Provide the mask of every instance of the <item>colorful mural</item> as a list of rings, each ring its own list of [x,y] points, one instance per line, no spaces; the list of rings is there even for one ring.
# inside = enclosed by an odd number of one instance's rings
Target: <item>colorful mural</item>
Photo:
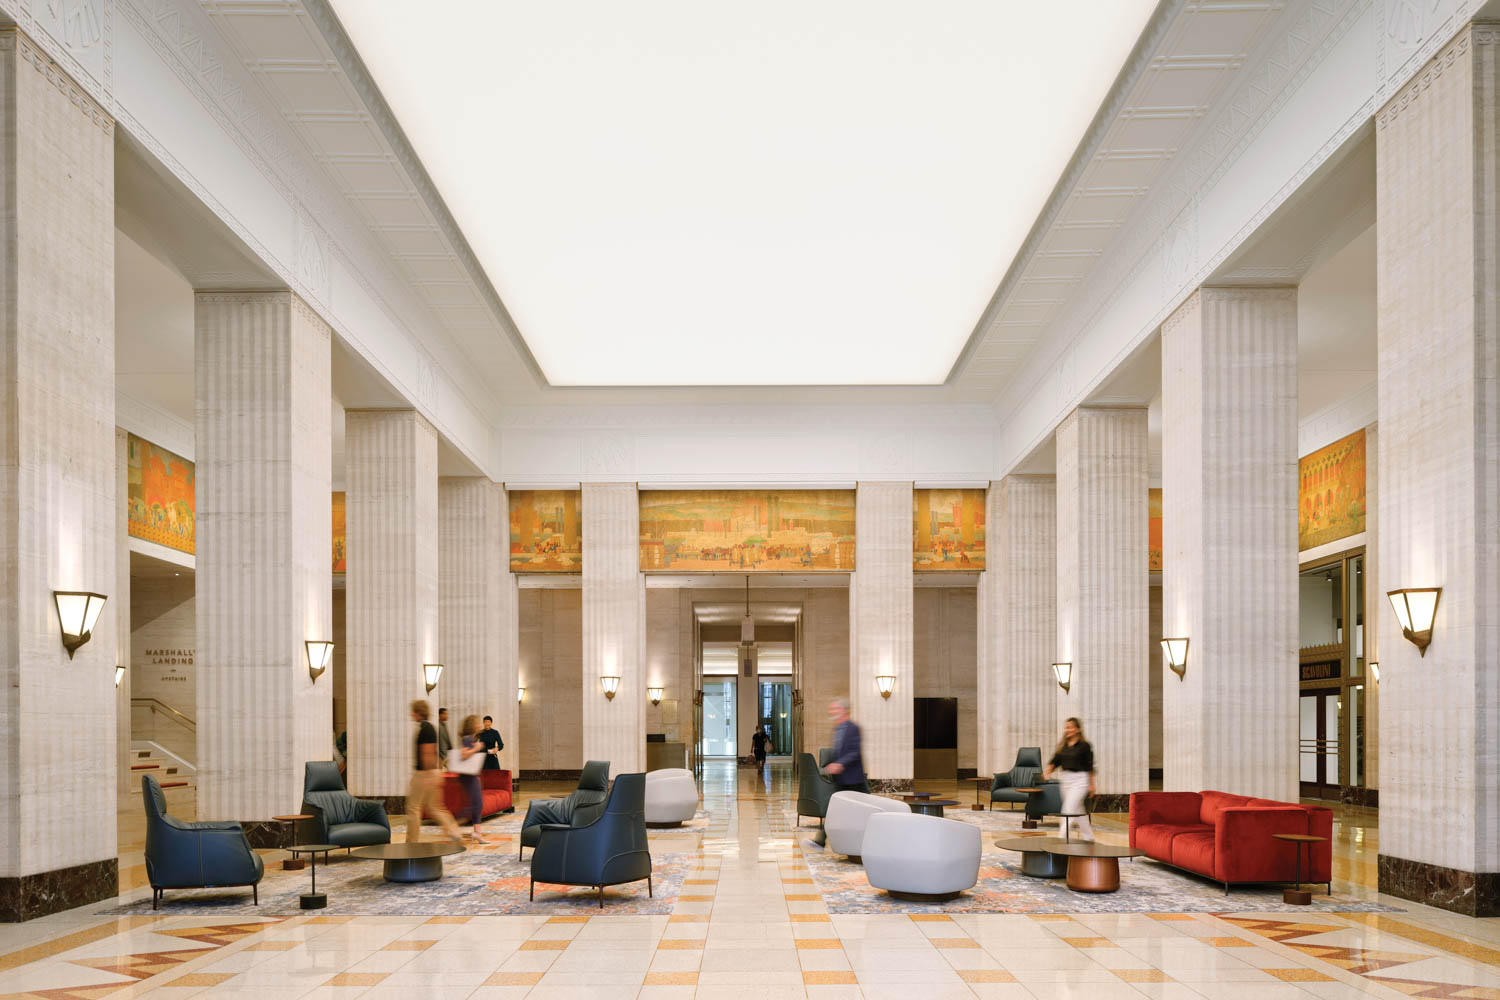
[[[915,571],[976,571],[985,569],[985,519],[986,489],[914,489],[913,566]]]
[[[128,534],[190,554],[195,553],[195,486],[194,463],[131,434],[127,436],[128,468]]]
[[[342,492],[332,492],[332,573],[339,574],[346,574],[346,494]]]
[[[1300,459],[1299,465],[1299,549],[1304,550],[1366,531],[1366,463],[1365,432],[1361,430]]]
[[[519,573],[581,573],[582,552],[580,491],[518,491],[509,491],[510,539],[510,570]]]
[[[1148,492],[1148,572],[1161,572],[1164,566],[1163,551],[1163,521],[1162,488],[1150,488]]]
[[[788,572],[849,571],[854,569],[855,495],[853,491],[801,491],[723,490],[715,491],[645,491],[640,494],[640,564],[642,571],[704,572]]]

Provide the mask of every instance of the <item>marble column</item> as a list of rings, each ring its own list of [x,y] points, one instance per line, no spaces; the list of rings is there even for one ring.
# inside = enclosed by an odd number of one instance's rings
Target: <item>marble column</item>
[[[865,769],[876,791],[911,790],[914,771],[913,701],[915,680],[913,666],[913,487],[911,482],[860,482],[857,487],[855,571],[850,579],[850,697],[853,719],[861,726]],[[882,698],[877,689],[875,677],[892,674],[896,679],[890,698]]]
[[[505,744],[501,765],[514,771],[521,739],[517,727],[517,678],[516,579],[509,570],[508,505],[504,487],[483,477],[440,478],[438,498],[439,574],[439,632],[445,669],[440,687],[450,714],[450,730],[457,742],[462,719],[468,714],[490,715]]]
[[[1500,312],[1497,308],[1496,269],[1500,246],[1500,25],[1480,22],[1468,25],[1377,114],[1377,289],[1379,574],[1381,589],[1442,587],[1426,656],[1402,636],[1383,592],[1372,596],[1369,614],[1381,617],[1380,807],[1379,884],[1382,891],[1475,916],[1500,916]]]
[[[388,811],[404,809],[404,794],[413,764],[413,728],[409,721],[409,704],[415,698],[429,701],[434,717],[445,692],[442,682],[431,694],[424,690],[423,664],[439,662],[437,434],[430,422],[412,410],[347,410],[346,415],[346,536],[349,555],[346,576],[346,605],[348,717],[348,785],[352,794],[387,799]]]
[[[1189,638],[1187,666],[1181,679],[1163,664],[1163,779],[1166,790],[1215,790],[1292,802],[1298,795],[1297,308],[1295,288],[1204,287],[1195,292],[1162,326],[1163,408],[1163,636]]]
[[[1053,476],[1013,475],[991,484],[987,498],[987,549],[980,617],[985,654],[981,662],[981,691],[978,726],[982,751],[978,769],[981,775],[1010,770],[1020,746],[1052,747],[1057,737],[1057,688],[1051,668],[1057,646],[1057,485]]]
[[[115,516],[116,562],[115,582],[112,598],[116,623],[115,664],[127,668],[115,689],[117,791],[121,796],[129,794],[132,780],[139,777],[129,767],[132,716],[131,707],[131,688],[133,679],[131,665],[130,563],[128,540],[128,432],[117,427],[115,431],[116,495],[117,499]]]
[[[328,759],[332,737],[332,677],[310,678],[305,642],[331,640],[331,489],[330,328],[303,302],[289,291],[201,292],[195,298],[195,391],[197,536],[195,583],[197,650],[197,807],[200,818],[242,821],[255,842],[276,842],[289,831],[270,817],[297,811],[306,761]]]
[[[644,578],[639,569],[639,501],[634,483],[591,483],[582,485],[582,623],[583,637],[582,728],[584,760],[609,760],[611,776],[645,770],[646,679],[644,650],[645,598]],[[601,676],[620,677],[614,699],[607,699],[601,688]]]
[[[1063,421],[1056,434],[1057,641],[1054,659],[1072,664],[1071,689],[1065,692],[1055,685],[1057,731],[1065,717],[1079,716],[1096,756],[1096,811],[1124,811],[1129,793],[1148,788],[1149,764],[1147,506],[1148,499],[1147,420],[1145,408],[1078,408]]]
[[[117,890],[115,653],[119,600],[116,595],[117,544],[116,445],[114,435],[114,140],[112,119],[21,31],[0,28],[0,316],[0,593],[0,733],[0,802],[6,815],[0,841],[0,920],[28,919],[113,896]],[[62,644],[53,593],[60,590],[98,592],[109,598],[88,642],[70,659]],[[63,739],[67,739],[66,767],[58,764]]]

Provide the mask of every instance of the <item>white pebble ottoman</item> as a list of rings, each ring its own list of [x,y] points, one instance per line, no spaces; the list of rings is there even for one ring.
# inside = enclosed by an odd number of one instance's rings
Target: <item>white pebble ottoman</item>
[[[862,846],[868,821],[874,815],[887,812],[910,815],[909,807],[903,803],[886,797],[855,791],[836,792],[830,799],[824,821],[828,849],[834,853],[848,856],[857,862],[863,854]]]
[[[882,812],[869,818],[863,841],[863,863],[869,884],[899,899],[928,902],[951,899],[976,884],[982,849],[980,830],[977,826],[958,821],[923,815]]]
[[[694,817],[699,803],[698,790],[691,771],[684,769],[661,769],[645,773],[645,821],[648,826],[678,826]]]

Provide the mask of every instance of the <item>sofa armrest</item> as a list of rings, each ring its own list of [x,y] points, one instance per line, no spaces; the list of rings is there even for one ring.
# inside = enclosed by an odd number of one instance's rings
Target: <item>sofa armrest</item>
[[[389,820],[383,805],[379,802],[371,799],[356,799],[358,804],[356,808],[354,822],[368,823],[381,826],[389,830]]]
[[[1300,806],[1289,805],[1285,807],[1244,806],[1224,808],[1215,827],[1215,878],[1227,882],[1290,881],[1295,875],[1298,848],[1295,844],[1275,839],[1272,834],[1306,834],[1308,825],[1306,812]],[[1305,849],[1302,872],[1308,871]]]
[[[202,882],[206,885],[243,883],[258,881],[263,868],[257,872],[256,857],[242,831],[222,829],[204,829],[196,831],[197,835]]]
[[[480,772],[482,790],[503,790],[509,792],[513,791],[513,781],[511,772],[506,769],[488,769]]]
[[[1008,771],[1001,773],[995,773],[992,778],[991,793],[1005,788],[1010,787],[1010,776]]]
[[[1159,824],[1176,825],[1194,825],[1199,823],[1201,796],[1195,792],[1138,792],[1130,794],[1129,807],[1129,845],[1136,849],[1136,829],[1140,826]]]

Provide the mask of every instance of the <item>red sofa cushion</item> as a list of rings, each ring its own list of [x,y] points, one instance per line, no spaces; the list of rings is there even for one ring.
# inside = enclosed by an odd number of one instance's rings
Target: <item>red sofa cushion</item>
[[[1216,833],[1212,827],[1207,829],[1181,833],[1172,840],[1170,862],[1179,867],[1211,877],[1216,877],[1215,866],[1215,851]]]
[[[1149,857],[1167,861],[1172,859],[1172,845],[1175,838],[1182,834],[1206,832],[1212,834],[1213,827],[1205,825],[1182,826],[1169,824],[1149,824],[1136,827],[1132,833],[1132,846],[1136,849],[1142,851]]]
[[[503,769],[491,769],[480,772],[482,795],[482,817],[488,817],[511,807],[513,800],[511,771]],[[445,772],[443,783],[444,807],[461,821],[469,816],[468,798],[457,772]]]
[[[1220,815],[1227,808],[1245,805],[1252,801],[1249,797],[1214,791],[1205,791],[1201,793],[1199,822],[1210,825],[1216,825]]]
[[[1225,882],[1268,882],[1291,881],[1295,874],[1296,846],[1274,838],[1274,833],[1301,834],[1307,830],[1307,812],[1299,806],[1282,803],[1273,807],[1253,806],[1226,809],[1222,812],[1216,833],[1214,877]],[[1308,870],[1304,861],[1304,873]]]

